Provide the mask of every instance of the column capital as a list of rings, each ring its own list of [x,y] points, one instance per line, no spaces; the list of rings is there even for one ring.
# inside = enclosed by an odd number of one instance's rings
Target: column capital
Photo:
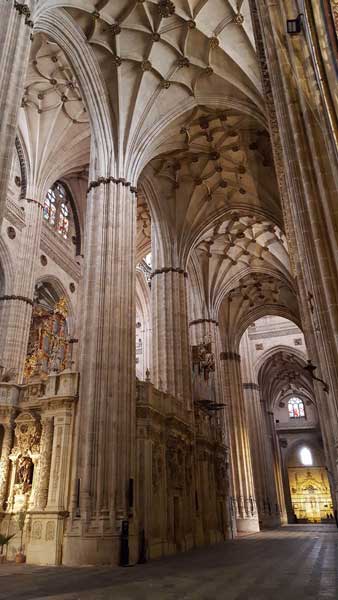
[[[164,273],[168,273],[171,272],[180,274],[187,278],[188,277],[188,273],[183,269],[178,267],[162,267],[164,268],[157,269],[151,273],[150,278],[151,279],[156,276]]]
[[[116,178],[112,176],[107,177],[99,176],[96,180],[90,181],[87,191],[87,194],[94,188],[98,187],[102,185],[107,185],[111,183],[117,185],[121,184],[122,186],[130,188],[130,192],[137,195],[137,187],[132,185],[129,181],[122,177],[118,177]]]
[[[223,361],[227,361],[227,360],[239,362],[241,361],[241,357],[238,353],[232,352],[221,352],[220,355],[220,360]]]
[[[33,300],[27,297],[19,295],[17,295],[11,294],[13,295],[6,295],[0,296],[0,302],[3,301],[14,301],[12,300],[24,302],[33,306]]]
[[[219,322],[214,319],[208,318],[200,318],[202,319],[197,319],[189,322],[189,326],[206,323],[216,324],[214,325],[219,326]]]
[[[247,383],[243,383],[243,389],[251,390],[260,391],[260,388],[258,384],[253,382],[245,382]]]

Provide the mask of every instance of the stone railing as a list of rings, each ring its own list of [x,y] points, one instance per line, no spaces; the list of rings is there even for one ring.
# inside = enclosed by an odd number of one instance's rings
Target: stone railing
[[[298,419],[278,423],[274,423],[277,431],[284,430],[282,431],[295,430],[302,429],[302,430],[318,428],[318,424],[314,421],[307,420],[306,418],[296,418]]]
[[[43,398],[50,398],[75,397],[78,395],[79,373],[66,370],[58,374],[52,374],[42,381],[32,381],[26,384],[21,385],[10,382],[0,382],[0,407],[20,407],[24,406],[28,403],[36,402]]]
[[[17,406],[19,402],[20,390],[20,386],[13,383],[0,382],[0,406],[13,407]]]
[[[186,423],[192,423],[192,412],[185,407],[183,402],[171,395],[165,393],[155,388],[152,383],[144,381],[137,381],[136,390],[136,399],[138,405],[145,405],[166,416],[173,416],[184,421]]]

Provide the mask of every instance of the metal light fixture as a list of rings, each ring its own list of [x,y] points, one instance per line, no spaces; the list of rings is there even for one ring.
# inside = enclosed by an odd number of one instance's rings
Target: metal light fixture
[[[303,14],[299,14],[296,18],[297,19],[288,19],[287,22],[287,33],[290,35],[296,35],[300,33],[302,28],[302,20]]]

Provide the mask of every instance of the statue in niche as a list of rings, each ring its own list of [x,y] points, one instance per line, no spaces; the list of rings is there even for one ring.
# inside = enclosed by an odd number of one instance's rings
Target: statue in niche
[[[70,340],[67,334],[67,327],[66,320],[68,312],[66,300],[62,297],[54,306],[52,311],[45,306],[35,305],[33,310],[29,341],[24,373],[26,382],[34,378],[42,379],[47,377],[49,373],[58,373],[64,370],[69,365],[70,344]]]
[[[215,358],[212,351],[211,342],[204,341],[204,342],[192,347],[193,387],[193,397],[195,402],[201,402],[206,401],[215,402],[215,382],[214,378],[215,368]]]
[[[20,456],[17,463],[17,483],[22,487],[22,493],[26,493],[29,489],[32,483],[34,466],[32,460],[29,456]]]

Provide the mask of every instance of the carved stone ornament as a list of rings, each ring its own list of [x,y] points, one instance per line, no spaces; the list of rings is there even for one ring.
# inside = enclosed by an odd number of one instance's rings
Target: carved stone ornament
[[[167,444],[167,469],[168,483],[170,487],[177,488],[183,488],[184,486],[185,475],[184,464],[184,454],[180,442],[178,438],[172,436],[168,439]]]
[[[208,381],[210,373],[215,371],[215,359],[214,355],[211,350],[211,343],[202,343],[192,347],[192,356],[193,366],[196,365],[198,366],[199,373],[203,373],[205,381]]]
[[[158,10],[160,15],[162,18],[166,18],[174,14],[175,12],[175,7],[174,3],[170,0],[159,0],[158,6]]]
[[[15,444],[12,452],[12,456],[17,457],[37,454],[40,450],[40,445],[41,427],[39,421],[29,412],[23,412],[15,420]]]

